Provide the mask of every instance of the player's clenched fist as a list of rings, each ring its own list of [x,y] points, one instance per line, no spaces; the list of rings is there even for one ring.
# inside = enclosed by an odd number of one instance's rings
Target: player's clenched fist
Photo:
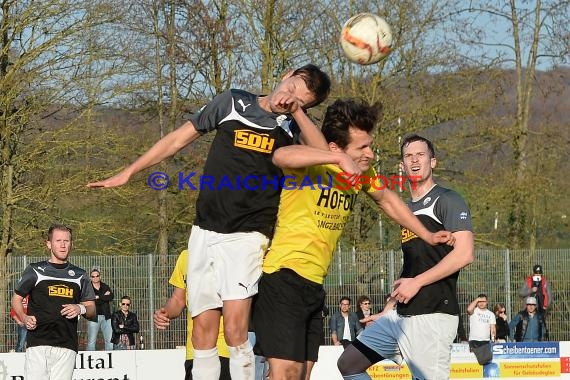
[[[35,316],[27,316],[24,323],[27,330],[34,330],[37,326],[37,322]]]
[[[156,328],[159,329],[163,330],[168,328],[170,324],[170,319],[167,314],[165,309],[163,308],[162,308],[155,311],[153,317],[153,321]]]

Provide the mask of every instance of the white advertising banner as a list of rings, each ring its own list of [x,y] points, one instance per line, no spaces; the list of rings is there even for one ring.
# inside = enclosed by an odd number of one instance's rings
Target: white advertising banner
[[[175,349],[171,350],[91,351],[80,351],[77,356],[73,380],[145,380],[168,379],[184,379],[184,371],[185,349]],[[0,353],[0,380],[25,380],[24,371],[25,353]]]
[[[536,343],[505,343],[492,345],[493,359],[491,363],[484,366],[479,365],[466,344],[454,344],[452,348],[450,379],[472,378],[477,379],[490,378],[513,379],[570,379],[570,342],[538,342]],[[129,380],[184,379],[184,371],[185,349],[180,349],[166,350],[104,351],[80,351],[77,356],[73,380]],[[335,364],[343,350],[342,346],[321,346],[319,352],[319,360],[314,367],[311,380],[343,380]],[[0,353],[0,380],[25,380],[24,373],[25,353]],[[384,361],[371,367],[368,371],[372,379],[410,379],[411,375],[406,365],[401,367],[389,361]]]
[[[470,352],[467,344],[454,344],[452,348],[450,379],[461,379],[468,378],[481,379],[490,378],[513,379],[570,379],[570,342],[536,342],[532,343],[499,343],[492,345],[493,359],[491,363],[483,366],[478,364],[474,354]],[[337,359],[344,349],[340,346],[321,346],[319,353],[319,359],[314,368],[311,379],[318,380],[343,380],[336,366]],[[411,373],[406,365],[401,367],[391,362],[386,360],[371,367],[368,372],[372,379],[398,379],[407,380],[411,378]]]

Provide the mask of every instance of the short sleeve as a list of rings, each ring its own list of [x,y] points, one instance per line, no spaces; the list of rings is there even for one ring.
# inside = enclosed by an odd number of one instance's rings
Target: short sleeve
[[[226,91],[216,96],[196,113],[191,116],[189,120],[193,123],[194,127],[199,133],[204,134],[213,130],[216,129],[220,121],[231,112],[232,104],[232,98],[231,91]]]
[[[27,296],[32,290],[36,282],[37,276],[30,265],[24,271],[14,290],[15,293],[22,297]]]
[[[180,254],[177,259],[177,261],[174,269],[169,280],[170,284],[177,288],[186,289],[187,258],[188,258],[187,250],[183,250]]]
[[[95,295],[93,287],[87,273],[84,273],[81,278],[80,280],[81,286],[81,293],[80,302],[89,301],[91,301],[95,300]]]
[[[445,230],[453,232],[462,231],[473,231],[470,211],[466,203],[460,195],[455,192],[450,190],[440,196],[435,209],[436,215],[443,224]]]

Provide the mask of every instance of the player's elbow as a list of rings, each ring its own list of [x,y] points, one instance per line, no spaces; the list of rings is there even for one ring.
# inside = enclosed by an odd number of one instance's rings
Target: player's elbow
[[[465,266],[469,265],[475,261],[475,257],[474,248],[470,248],[472,249],[469,249],[465,256],[464,261],[464,266]]]
[[[273,164],[279,168],[283,168],[287,167],[287,159],[288,155],[287,150],[283,148],[278,148],[274,153],[272,159]]]
[[[473,233],[470,231],[461,231],[459,232],[455,232],[454,234],[456,241],[454,245],[454,249],[461,253],[459,256],[461,262],[459,263],[461,268],[469,265],[474,262],[475,258],[475,253]]]

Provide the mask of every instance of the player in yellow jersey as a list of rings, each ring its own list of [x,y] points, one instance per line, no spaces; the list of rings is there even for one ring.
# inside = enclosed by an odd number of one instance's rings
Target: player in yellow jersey
[[[155,311],[153,318],[155,327],[162,330],[168,328],[172,319],[178,318],[186,307],[187,303],[186,298],[186,282],[188,251],[184,249],[179,255],[175,267],[168,282],[175,287],[170,297],[162,308]],[[229,351],[224,339],[223,330],[223,317],[221,320],[217,342],[217,349],[220,357],[221,367],[220,380],[231,380],[229,369]],[[185,371],[185,380],[192,380],[192,372],[194,352],[191,340],[193,323],[189,312],[188,314]]]
[[[367,184],[346,188],[346,178],[339,173],[352,173],[352,180],[356,179],[353,173],[361,173],[366,178],[372,179],[377,175],[371,165],[374,155],[372,148],[372,134],[380,116],[381,104],[370,105],[352,100],[338,100],[328,107],[323,123],[322,131],[329,145],[329,151],[309,148],[297,145],[280,148],[274,153],[273,162],[282,169],[287,179],[281,195],[275,234],[270,249],[264,258],[263,273],[253,311],[253,318],[257,336],[255,352],[268,358],[271,380],[309,378],[312,366],[317,359],[323,327],[322,314],[325,297],[325,292],[322,285],[332,259],[334,249],[354,206],[357,194],[362,191],[369,195],[386,214],[431,244],[447,243],[452,235],[445,231],[433,234],[426,229],[396,194],[378,183]],[[315,186],[299,186],[299,182],[310,184]]]

